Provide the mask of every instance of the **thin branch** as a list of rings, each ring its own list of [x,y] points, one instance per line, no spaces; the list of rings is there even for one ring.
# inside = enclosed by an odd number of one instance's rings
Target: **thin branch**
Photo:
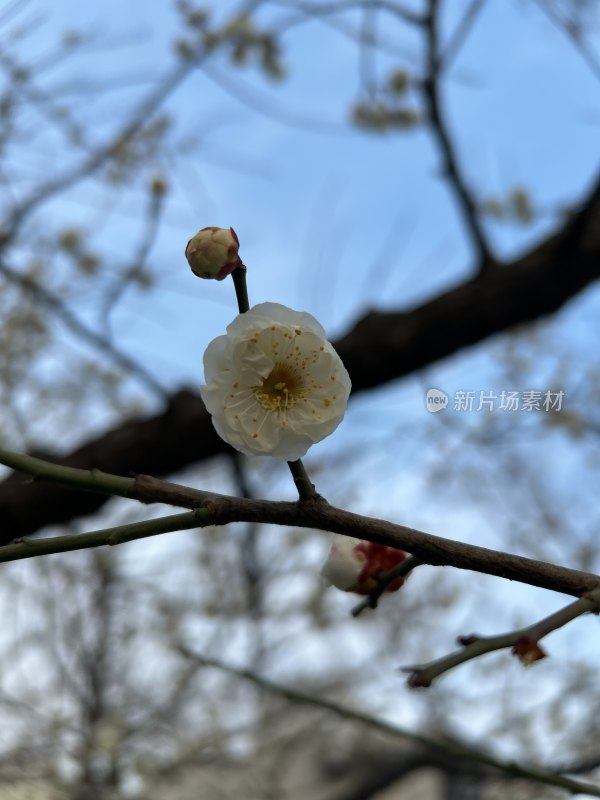
[[[160,383],[147,369],[117,347],[99,333],[90,328],[71,312],[58,296],[26,275],[22,275],[5,263],[0,262],[0,275],[4,276],[10,283],[17,286],[37,303],[51,312],[73,333],[113,360],[119,366],[135,377],[154,393],[163,399],[168,397],[167,391]]]
[[[249,681],[263,690],[297,704],[313,707],[333,714],[343,719],[352,721],[403,740],[408,740],[443,753],[453,758],[488,766],[512,778],[524,779],[545,785],[558,787],[571,793],[600,797],[600,787],[577,781],[561,775],[553,774],[551,770],[538,769],[514,762],[505,762],[493,756],[452,741],[436,739],[407,729],[365,713],[351,709],[334,702],[272,681],[250,670],[236,667],[217,659],[211,658],[195,652],[180,644],[180,650],[184,656],[201,666],[215,668]]]
[[[17,14],[28,4],[29,0],[12,0],[12,2],[7,3],[0,13],[0,26],[6,25],[16,13]]]
[[[281,103],[273,102],[261,92],[250,86],[238,76],[232,77],[226,72],[220,70],[213,65],[203,64],[201,68],[203,75],[236,100],[253,111],[267,118],[286,126],[314,133],[341,136],[347,136],[347,130],[345,126],[322,118],[312,117],[289,108],[283,107]]]
[[[102,326],[106,333],[107,338],[111,338],[110,316],[128,286],[137,276],[141,275],[144,266],[158,234],[161,215],[164,209],[165,191],[160,188],[157,192],[151,187],[146,218],[142,230],[138,247],[128,267],[127,266],[109,289],[103,299],[99,315],[102,322]]]
[[[429,687],[434,679],[457,666],[491,652],[512,647],[514,655],[518,655],[523,663],[529,664],[544,657],[545,653],[539,647],[538,643],[540,639],[585,613],[597,613],[600,608],[600,589],[595,589],[574,602],[538,622],[526,627],[501,635],[489,637],[474,635],[459,638],[459,642],[463,644],[463,649],[423,665],[416,665],[402,669],[410,674],[409,685],[413,687]]]
[[[240,314],[245,313],[250,309],[249,297],[248,296],[246,275],[247,273],[247,268],[242,264],[232,271],[231,275],[234,286],[238,308]]]
[[[341,0],[341,2],[319,3],[299,3],[295,0],[288,2],[284,0],[271,0],[271,4],[283,7],[290,7],[306,16],[313,18],[332,15],[342,14],[355,9],[369,8],[375,10],[385,11],[407,23],[419,27],[423,26],[426,21],[424,16],[389,0]]]
[[[135,479],[122,477],[108,474],[99,470],[82,470],[52,463],[32,456],[18,453],[0,448],[0,462],[18,472],[26,473],[36,479],[43,479],[75,487],[75,488],[129,498],[136,498]]]
[[[158,502],[191,508],[209,507],[213,513],[213,524],[220,525],[235,521],[259,521],[264,523],[328,531],[385,545],[411,553],[422,563],[437,566],[447,566],[479,572],[579,597],[600,586],[600,576],[444,538],[384,520],[369,517],[343,510],[329,504],[317,495],[311,502],[295,502],[243,499],[208,493],[142,475],[136,477],[136,497],[143,502]]]
[[[567,19],[563,19],[551,5],[541,0],[533,0],[538,7],[542,10],[555,26],[562,30],[572,43],[577,51],[596,77],[600,81],[600,62],[592,50],[583,39],[577,29],[572,26]]]
[[[249,523],[245,526],[240,545],[241,568],[245,579],[248,608],[251,619],[260,620],[263,610],[264,601],[262,588],[262,570],[257,547],[258,536],[260,529],[260,523]],[[245,457],[236,450],[231,459],[235,481],[240,495],[245,498],[254,497],[247,476],[245,466]],[[253,640],[253,645],[256,659],[262,654],[262,634],[259,626]]]
[[[317,495],[315,487],[311,481],[307,471],[302,461],[299,459],[293,462],[287,462],[299,495],[300,500],[309,500],[314,499]]]
[[[39,556],[100,547],[105,545],[113,546],[140,539],[177,531],[205,527],[211,524],[209,510],[199,509],[194,511],[113,527],[86,533],[35,539],[24,538],[0,548],[0,563],[30,558]]]
[[[25,65],[9,55],[7,51],[0,51],[0,63],[7,73],[7,80],[18,85],[18,92],[20,96],[30,101],[31,105],[39,110],[49,123],[62,128],[69,141],[70,146],[83,146],[80,128],[70,111],[57,103],[57,97],[61,97],[55,87],[51,93],[38,89],[33,76],[39,81],[43,69],[54,66],[52,62],[48,65]],[[63,60],[65,53],[62,47],[57,54],[56,61]],[[27,75],[27,79],[18,79],[23,75]]]
[[[353,617],[358,617],[365,609],[376,609],[380,599],[390,585],[399,578],[407,576],[418,566],[423,563],[413,556],[410,556],[379,578],[377,587],[369,593],[369,595],[352,609],[351,613]]]
[[[439,70],[443,71],[448,69],[452,61],[454,61],[461,49],[486,1],[487,0],[472,0],[451,36],[443,51],[438,57]]]
[[[428,0],[428,22],[425,28],[426,56],[426,75],[422,84],[424,97],[432,132],[437,141],[442,156],[443,170],[447,177],[457,199],[463,219],[477,253],[478,271],[482,272],[494,267],[496,260],[492,253],[478,215],[477,206],[464,179],[442,110],[439,94],[439,75],[441,67],[438,32],[439,0]]]
[[[328,531],[385,545],[411,553],[424,564],[454,567],[483,573],[579,597],[600,587],[600,576],[507,553],[443,538],[384,520],[363,516],[331,506],[317,494],[311,501],[272,501],[233,497],[199,490],[141,475],[131,479],[51,464],[42,460],[0,449],[0,462],[15,469],[65,484],[135,498],[144,503],[161,503],[193,509],[203,508],[210,514],[210,525],[225,525],[232,522],[255,522]]]

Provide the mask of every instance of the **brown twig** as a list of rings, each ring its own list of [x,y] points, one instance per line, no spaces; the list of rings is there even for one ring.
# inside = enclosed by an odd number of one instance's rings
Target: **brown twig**
[[[407,576],[418,566],[423,563],[413,556],[409,556],[402,562],[379,578],[377,587],[362,601],[354,607],[351,611],[352,616],[357,617],[365,610],[369,608],[373,610],[377,608],[379,600],[393,582],[399,578]]]
[[[438,29],[439,21],[439,0],[428,0],[428,14],[425,29],[426,57],[426,75],[422,83],[424,97],[432,132],[437,142],[442,156],[443,170],[453,190],[461,210],[463,219],[477,253],[479,273],[492,268],[496,262],[489,245],[478,215],[477,207],[460,169],[456,153],[448,131],[448,127],[442,111],[439,93],[439,76],[441,64],[440,58]]]
[[[287,463],[301,501],[314,500],[317,496],[316,490],[301,459],[294,461],[288,461]],[[235,291],[238,307],[240,314],[247,313],[250,309],[250,305],[247,287],[247,267],[242,264],[231,273]]]
[[[514,655],[518,656],[525,665],[541,659],[545,656],[538,643],[543,637],[583,614],[597,612],[600,608],[600,588],[596,588],[579,599],[549,616],[529,626],[508,633],[490,637],[484,637],[475,634],[458,638],[463,648],[426,664],[402,668],[405,672],[409,673],[409,685],[413,687],[429,687],[436,678],[457,666],[491,652],[512,647]]]
[[[143,502],[160,502],[188,508],[203,507],[207,501],[213,514],[213,524],[225,524],[235,521],[260,521],[265,523],[323,530],[374,542],[409,552],[425,565],[446,566],[475,571],[544,588],[578,597],[600,586],[600,576],[444,538],[387,521],[364,516],[337,508],[318,498],[310,503],[245,499],[207,493],[147,476],[138,476],[135,483],[135,496]]]

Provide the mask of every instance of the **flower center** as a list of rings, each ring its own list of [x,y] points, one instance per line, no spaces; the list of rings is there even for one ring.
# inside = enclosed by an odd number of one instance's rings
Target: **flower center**
[[[303,394],[304,385],[300,375],[289,365],[277,363],[272,371],[263,381],[262,385],[255,388],[255,396],[258,403],[268,410],[285,409],[291,408]]]

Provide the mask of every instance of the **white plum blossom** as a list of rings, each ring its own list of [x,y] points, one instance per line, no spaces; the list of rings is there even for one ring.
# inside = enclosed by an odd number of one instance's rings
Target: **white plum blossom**
[[[302,457],[311,445],[322,440],[336,429],[344,416],[351,387],[350,378],[340,358],[325,337],[325,331],[315,318],[307,313],[295,311],[277,303],[265,302],[236,317],[228,327],[226,335],[219,336],[208,345],[204,355],[205,386],[201,387],[201,395],[219,435],[236,449],[248,455],[269,455],[293,462]]]
[[[194,274],[200,278],[222,280],[242,263],[238,254],[239,240],[233,228],[221,228],[212,226],[201,229],[187,244],[185,254],[187,260]]]
[[[364,565],[364,559],[355,552],[355,548],[361,541],[360,539],[339,535],[334,535],[328,556],[321,570],[322,576],[333,586],[344,591],[350,591],[357,584],[360,573]]]
[[[406,559],[408,555],[404,551],[352,537],[337,534],[333,536],[329,553],[321,571],[322,576],[333,586],[343,591],[366,595],[378,587],[378,579]],[[405,581],[406,577],[398,577],[387,587],[387,591],[395,591],[401,587]]]

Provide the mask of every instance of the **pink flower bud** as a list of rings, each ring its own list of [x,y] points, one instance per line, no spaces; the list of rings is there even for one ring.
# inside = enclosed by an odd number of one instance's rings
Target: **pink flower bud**
[[[547,655],[535,639],[529,636],[522,636],[517,642],[512,651],[512,654],[518,657],[522,664],[528,666],[537,661],[543,659]]]
[[[411,688],[430,688],[432,681],[429,679],[423,678],[418,671],[413,671],[409,677],[408,682],[408,686]]]
[[[376,588],[381,577],[407,558],[407,553],[390,547],[340,535],[335,535],[326,561],[322,568],[321,573],[332,585],[344,591],[367,595]],[[403,585],[406,577],[399,577],[390,584],[386,591],[396,591]]]
[[[185,255],[194,274],[200,278],[222,280],[242,263],[238,254],[239,240],[233,228],[206,227],[202,229],[191,238],[186,247]]]

